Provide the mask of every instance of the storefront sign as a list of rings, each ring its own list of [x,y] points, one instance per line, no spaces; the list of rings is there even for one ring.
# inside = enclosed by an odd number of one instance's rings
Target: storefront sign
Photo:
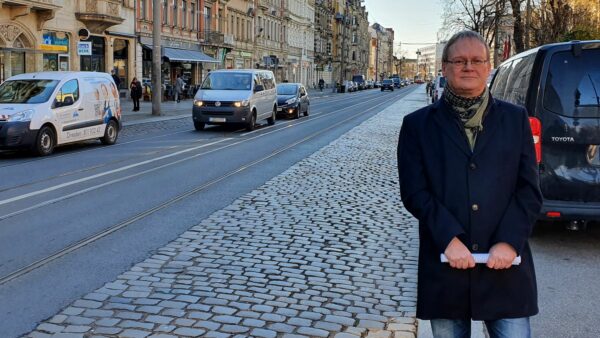
[[[252,57],[252,53],[246,52],[241,51],[240,54],[240,56],[248,58]]]
[[[82,56],[85,55],[92,55],[92,43],[90,42],[78,42],[77,45],[78,55]]]
[[[43,35],[43,42],[40,46],[40,49],[44,51],[63,52],[68,52],[69,40],[68,36],[64,33],[60,32],[45,32]]]

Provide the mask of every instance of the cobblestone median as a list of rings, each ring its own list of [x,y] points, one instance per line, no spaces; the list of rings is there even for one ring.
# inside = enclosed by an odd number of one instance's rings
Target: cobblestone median
[[[399,127],[405,110],[415,110],[414,94],[362,124],[314,154],[296,164],[258,189],[240,198],[229,206],[215,213],[112,282],[74,302],[60,313],[39,325],[29,337],[81,337],[108,336],[131,337],[340,337],[417,337],[415,319],[418,235],[416,222],[402,207],[399,196],[395,155]]]

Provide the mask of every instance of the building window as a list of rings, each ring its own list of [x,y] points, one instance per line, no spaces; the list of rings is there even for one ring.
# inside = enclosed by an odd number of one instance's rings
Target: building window
[[[184,0],[182,2],[182,25],[184,29],[187,28],[187,2],[188,1]]]
[[[142,20],[146,20],[147,19],[146,15],[147,7],[146,0],[140,0],[140,16]]]
[[[173,26],[178,26],[178,11],[177,0],[173,0],[172,8],[173,16]]]
[[[163,0],[163,24],[166,25],[168,24],[168,0]]]
[[[204,21],[205,25],[204,27],[204,31],[208,32],[210,31],[212,26],[211,23],[211,8],[209,7],[204,7]]]
[[[193,2],[191,4],[191,18],[192,20],[191,25],[192,30],[197,31],[197,19],[196,4],[197,3]]]

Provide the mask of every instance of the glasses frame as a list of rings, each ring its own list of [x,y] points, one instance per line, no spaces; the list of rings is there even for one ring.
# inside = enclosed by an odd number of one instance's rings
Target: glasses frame
[[[491,60],[488,59],[484,60],[447,60],[443,62],[454,66],[460,66],[464,68],[465,67],[470,64],[474,67],[478,67],[482,66],[486,64]]]

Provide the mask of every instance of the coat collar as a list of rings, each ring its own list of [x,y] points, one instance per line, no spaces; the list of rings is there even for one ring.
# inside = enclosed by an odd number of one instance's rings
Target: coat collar
[[[489,109],[483,121],[483,129],[479,134],[476,141],[473,152],[470,148],[467,139],[461,126],[458,121],[453,115],[451,109],[443,99],[437,100],[432,106],[432,110],[433,118],[443,131],[457,147],[469,157],[473,157],[482,151],[492,137],[498,126],[502,115],[499,108],[499,102],[490,96]]]

